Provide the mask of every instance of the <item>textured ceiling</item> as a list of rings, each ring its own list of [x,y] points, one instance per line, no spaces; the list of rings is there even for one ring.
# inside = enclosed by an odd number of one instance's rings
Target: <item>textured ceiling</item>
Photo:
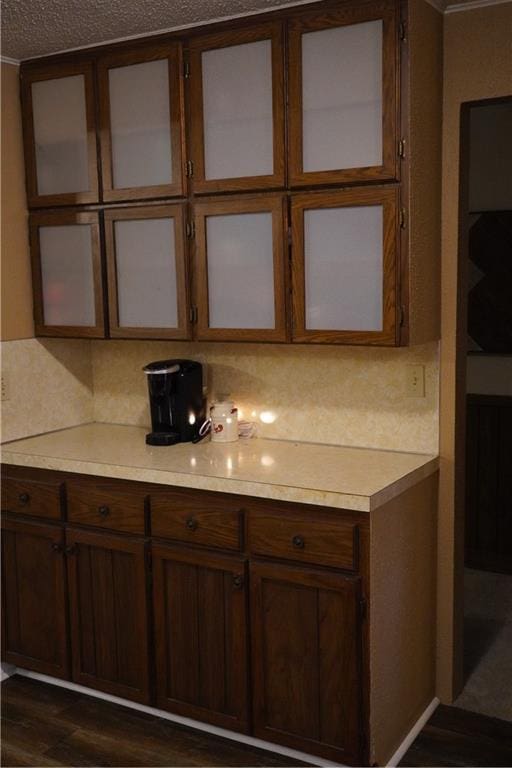
[[[2,56],[20,60],[64,50],[102,43],[121,38],[155,32],[185,25],[191,25],[225,17],[240,15],[253,11],[264,11],[280,5],[292,4],[294,0],[2,0]],[[426,0],[440,8],[467,2],[469,0]]]
[[[280,5],[287,4],[286,0],[2,0],[2,55],[19,60],[135,35],[242,14],[249,11],[264,11]]]

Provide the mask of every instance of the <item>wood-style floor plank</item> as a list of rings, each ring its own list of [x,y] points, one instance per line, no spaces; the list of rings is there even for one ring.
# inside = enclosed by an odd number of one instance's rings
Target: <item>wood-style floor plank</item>
[[[2,684],[3,713],[2,765],[6,767],[19,765],[34,766],[134,766],[151,768],[155,766],[202,766],[247,766],[276,768],[305,765],[282,756],[199,731],[123,706],[16,675]]]

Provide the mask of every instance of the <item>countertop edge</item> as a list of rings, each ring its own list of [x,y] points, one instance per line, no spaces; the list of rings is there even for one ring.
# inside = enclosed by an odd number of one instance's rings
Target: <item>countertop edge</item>
[[[421,466],[371,496],[345,494],[341,492],[326,491],[227,478],[192,475],[164,470],[154,470],[128,466],[48,457],[19,453],[2,448],[1,459],[4,464],[120,479],[242,495],[303,504],[307,504],[363,512],[369,512],[378,508],[435,472],[439,465],[439,457],[434,457]]]

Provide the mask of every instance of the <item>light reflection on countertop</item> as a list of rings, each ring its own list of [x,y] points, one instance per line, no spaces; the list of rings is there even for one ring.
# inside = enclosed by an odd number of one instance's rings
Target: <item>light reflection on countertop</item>
[[[211,443],[208,439],[197,444],[186,443],[165,447],[146,446],[145,429],[140,427],[93,423],[4,444],[1,449],[3,463],[203,489],[365,511],[374,509],[436,471],[439,462],[436,456],[369,449],[256,438],[241,440],[234,443]]]

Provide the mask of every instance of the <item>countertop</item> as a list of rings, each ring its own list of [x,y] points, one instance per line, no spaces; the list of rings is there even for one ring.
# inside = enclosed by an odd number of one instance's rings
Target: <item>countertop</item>
[[[152,447],[145,444],[146,428],[98,423],[92,423],[3,444],[2,461],[7,464],[71,472],[208,490],[369,512],[396,496],[437,470],[438,457],[430,455],[255,438],[228,444],[211,443],[208,439],[198,444],[185,443],[167,447]]]

